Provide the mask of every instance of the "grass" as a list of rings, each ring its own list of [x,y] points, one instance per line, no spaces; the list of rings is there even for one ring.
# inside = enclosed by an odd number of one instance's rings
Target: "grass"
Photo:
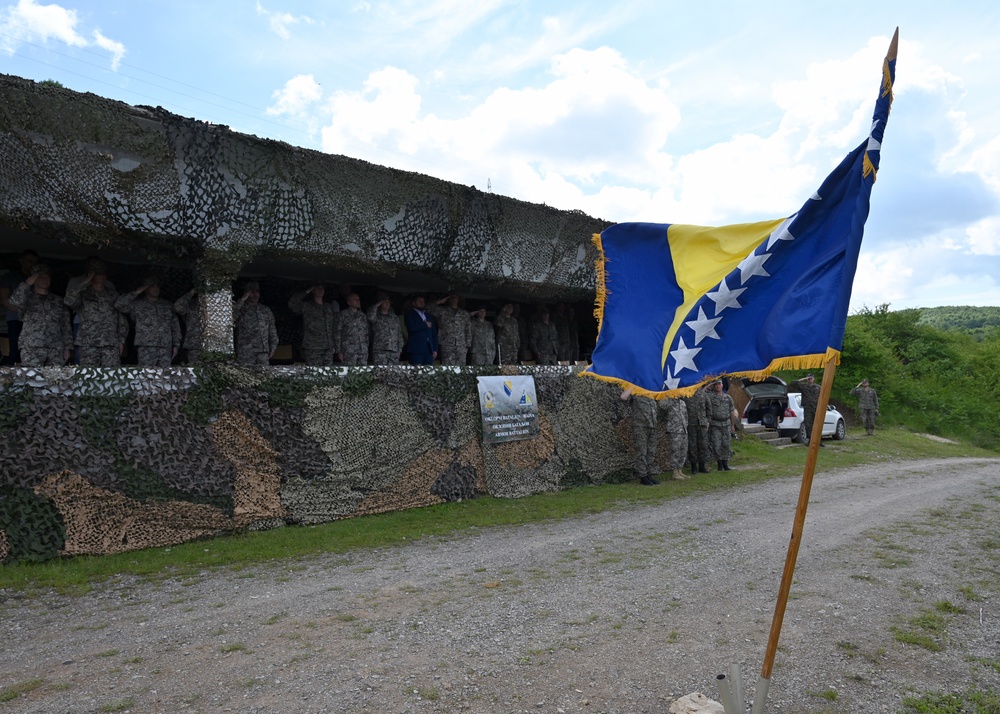
[[[11,701],[36,689],[43,684],[44,680],[37,678],[16,682],[7,686],[0,690],[0,703]]]
[[[1000,714],[1000,694],[993,692],[984,692],[977,690],[968,690],[962,693],[927,693],[917,696],[906,697],[903,702],[903,714]]]
[[[294,568],[297,560],[319,554],[340,553],[395,545],[426,537],[454,537],[469,529],[510,526],[547,521],[665,501],[689,495],[739,487],[775,478],[801,477],[808,451],[801,447],[777,449],[750,437],[734,443],[733,472],[702,474],[688,481],[665,483],[657,488],[637,488],[633,483],[587,486],[515,499],[481,498],[389,513],[340,520],[316,526],[287,527],[114,555],[65,558],[39,563],[15,563],[0,568],[0,589],[53,588],[65,593],[85,592],[98,583],[129,576],[153,580],[176,579],[195,584],[212,568],[226,568],[241,571],[266,562],[280,562]],[[816,470],[820,472],[880,461],[974,456],[996,458],[997,453],[965,445],[935,442],[902,429],[882,429],[874,439],[863,438],[861,429],[852,429],[846,442],[824,441]],[[990,541],[982,546],[989,551],[996,546]]]

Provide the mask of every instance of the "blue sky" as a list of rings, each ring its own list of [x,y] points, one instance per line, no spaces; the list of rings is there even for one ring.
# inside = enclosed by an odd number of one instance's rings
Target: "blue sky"
[[[54,79],[73,89],[170,111],[304,147],[360,158],[614,221],[634,220],[715,225],[774,218],[795,212],[843,156],[866,137],[884,56],[894,28],[901,28],[896,88],[851,308],[888,303],[892,309],[946,305],[1000,305],[1000,72],[1000,7],[994,2],[933,3],[915,0],[874,3],[730,2],[429,0],[419,1],[168,0],[89,1],[0,0],[0,71],[37,80]]]

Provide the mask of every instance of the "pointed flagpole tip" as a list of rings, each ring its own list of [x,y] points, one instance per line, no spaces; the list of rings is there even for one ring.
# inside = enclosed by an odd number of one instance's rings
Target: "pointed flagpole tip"
[[[888,52],[886,58],[888,61],[892,61],[896,60],[897,56],[898,44],[899,28],[897,27],[892,38]]]

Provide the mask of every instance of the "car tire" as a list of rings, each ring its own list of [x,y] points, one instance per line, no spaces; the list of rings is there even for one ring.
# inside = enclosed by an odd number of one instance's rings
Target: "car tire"
[[[804,445],[809,445],[809,436],[805,425],[803,422],[800,426],[793,440]]]
[[[833,437],[836,440],[841,441],[846,438],[846,426],[844,420],[840,419],[837,423]]]

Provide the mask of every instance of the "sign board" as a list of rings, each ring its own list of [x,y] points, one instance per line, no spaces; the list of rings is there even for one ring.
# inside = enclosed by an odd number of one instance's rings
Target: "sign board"
[[[483,443],[494,444],[534,438],[540,434],[538,419],[537,400],[533,376],[526,375],[518,376],[482,376],[477,378],[483,428]]]

